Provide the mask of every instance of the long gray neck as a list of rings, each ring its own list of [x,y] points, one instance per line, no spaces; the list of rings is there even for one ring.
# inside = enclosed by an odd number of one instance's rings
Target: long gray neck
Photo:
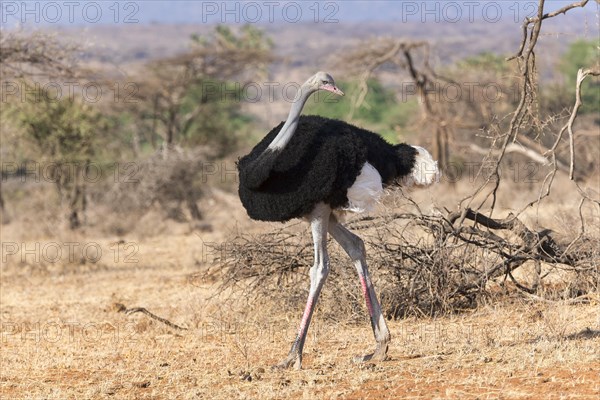
[[[296,130],[303,107],[308,99],[316,90],[311,89],[305,84],[300,87],[300,88],[295,98],[286,122],[278,134],[270,144],[267,149],[274,150],[281,150],[286,146],[292,137]]]

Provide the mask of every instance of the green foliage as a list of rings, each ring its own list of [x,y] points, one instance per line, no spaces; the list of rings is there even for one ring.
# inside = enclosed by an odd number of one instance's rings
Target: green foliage
[[[505,73],[509,71],[510,67],[503,56],[489,52],[483,52],[477,55],[465,58],[457,63],[458,69],[472,70],[474,69],[497,73]]]
[[[234,150],[241,136],[240,132],[244,132],[249,129],[253,119],[241,111],[242,88],[238,82],[223,82],[211,80],[206,80],[200,83],[192,85],[186,93],[181,105],[181,113],[193,113],[199,106],[203,109],[200,117],[190,120],[190,123],[182,128],[181,135],[182,144],[190,146],[209,144],[215,147],[218,155],[224,155]]]
[[[600,52],[599,47],[600,43],[597,41],[591,41],[579,40],[572,43],[567,51],[561,59],[559,65],[559,69],[563,74],[565,78],[566,89],[571,98],[571,105],[574,101],[577,75],[579,68],[588,68],[596,66],[600,63]],[[596,77],[589,76],[583,83],[581,87],[581,92],[583,104],[580,113],[598,112],[598,106],[600,103],[600,80]]]
[[[83,176],[106,137],[110,121],[93,106],[75,98],[56,99],[49,92],[36,86],[29,85],[29,94],[33,91],[36,95],[21,103],[11,104],[11,114],[17,125],[22,128],[22,135],[30,142],[34,142],[41,159],[50,163],[44,167],[56,188],[62,204],[67,206],[67,219],[72,230],[82,226],[82,217],[86,208],[86,183]]]
[[[375,131],[383,136],[389,141],[394,143],[398,142],[399,136],[398,132],[406,128],[411,117],[419,107],[415,99],[401,104],[397,99],[394,91],[383,86],[379,80],[371,79],[367,82],[368,91],[364,101],[353,115],[353,123],[371,130]],[[314,114],[336,119],[347,120],[352,107],[352,100],[359,90],[358,84],[354,82],[341,81],[337,83],[340,88],[345,91],[346,96],[340,97],[324,92],[318,92],[307,102],[304,114]]]
[[[265,33],[262,29],[256,27],[250,24],[246,24],[240,28],[238,35],[228,25],[217,25],[211,37],[203,35],[193,34],[191,37],[193,44],[203,47],[208,47],[213,46],[215,42],[226,48],[235,48],[241,50],[261,50],[268,51],[273,48],[273,42]]]
[[[209,145],[213,147],[218,155],[222,156],[235,150],[238,139],[244,135],[244,130],[248,129],[253,119],[242,113],[241,106],[243,98],[242,91],[244,84],[252,81],[265,74],[267,66],[271,60],[272,42],[262,30],[250,25],[235,29],[219,24],[212,33],[204,35],[191,35],[192,44],[190,52],[162,62],[158,60],[150,70],[147,78],[151,84],[143,95],[147,101],[137,106],[133,113],[150,131],[152,135],[160,136],[167,145],[175,144],[185,146]],[[156,144],[154,137],[143,134],[147,143]]]
[[[15,116],[18,123],[24,129],[24,133],[36,144],[41,154],[48,157],[54,161],[63,162],[79,161],[88,159],[94,155],[97,149],[97,145],[108,129],[108,120],[90,105],[75,99],[58,99],[54,100],[50,94],[40,90],[37,97],[21,104],[15,111]]]
[[[241,103],[243,99],[242,86],[241,82],[234,82],[210,76],[212,77],[200,77],[200,81],[193,83],[186,92],[182,105],[182,112],[186,113],[193,112],[194,108],[199,107],[203,108],[202,116],[194,119],[191,123],[184,127],[182,134],[184,143],[189,145],[206,144],[216,145],[218,153],[223,155],[234,150],[240,137],[247,135],[242,134],[249,129],[253,119],[241,111]],[[263,30],[247,23],[236,33],[227,25],[218,25],[211,37],[199,36],[192,36],[193,42],[205,48],[210,48],[216,46],[229,49],[235,49],[242,53],[262,52],[269,53],[273,47],[273,43]]]

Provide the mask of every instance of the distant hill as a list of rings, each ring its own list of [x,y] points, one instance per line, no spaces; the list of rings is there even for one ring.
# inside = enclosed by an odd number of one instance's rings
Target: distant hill
[[[494,23],[479,20],[472,22],[464,21],[459,23],[410,21],[403,23],[385,21],[373,22],[342,22],[334,24],[299,23],[295,24],[264,24],[263,27],[273,39],[276,46],[276,52],[291,67],[319,68],[332,53],[357,44],[362,40],[377,36],[388,36],[403,37],[409,40],[427,40],[432,44],[437,63],[445,64],[467,56],[489,51],[500,54],[509,54],[516,50],[521,39],[521,26],[508,18]],[[186,51],[193,33],[203,34],[211,31],[216,24],[156,24],[65,26],[46,27],[41,29],[58,33],[61,38],[85,44],[83,56],[88,62],[124,65],[170,56]],[[596,39],[598,34],[597,18],[591,13],[584,14],[580,12],[564,15],[546,21],[538,50],[539,55],[562,53],[569,42],[579,38]]]
[[[277,23],[261,25],[273,40],[276,54],[280,61],[273,66],[271,78],[281,82],[301,82],[317,70],[326,69],[341,79],[337,71],[342,69],[331,56],[357,45],[362,41],[377,36],[390,36],[404,38],[408,40],[428,40],[432,46],[432,63],[436,68],[466,57],[484,52],[506,55],[515,53],[521,40],[521,25],[509,17],[492,24],[480,18],[472,22],[464,21],[457,23],[448,22],[394,21],[362,21],[341,20],[337,23]],[[133,76],[140,66],[151,60],[175,55],[187,51],[192,34],[205,34],[212,31],[217,24],[193,24],[139,23],[135,24],[90,24],[86,26],[68,25],[45,26],[37,29],[55,33],[63,40],[82,44],[82,58],[89,65],[104,69],[118,75]],[[579,39],[595,40],[598,36],[598,22],[595,13],[578,11],[544,21],[543,33],[539,40],[536,53],[542,79],[549,79],[558,59],[570,42]],[[248,107],[272,124],[285,116],[289,104],[278,101],[266,108],[260,104],[249,104]],[[382,81],[392,83],[399,77],[382,74]]]

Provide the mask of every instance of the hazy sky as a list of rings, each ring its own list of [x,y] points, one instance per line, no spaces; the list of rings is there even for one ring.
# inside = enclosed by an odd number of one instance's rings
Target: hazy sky
[[[410,1],[390,0],[292,1],[249,0],[237,1],[117,1],[16,1],[0,0],[0,20],[3,27],[43,25],[47,27],[52,25],[63,26],[74,25],[81,26],[97,24],[114,25],[118,24],[183,23],[201,24],[206,23],[260,23],[265,24],[312,23],[329,24],[379,20],[405,22],[410,21],[435,22],[466,23],[475,20],[494,22],[501,20],[519,22],[536,12],[538,1],[518,1],[514,0],[494,1]],[[546,11],[554,10],[572,2],[559,0],[546,0]],[[598,5],[591,0],[586,10],[593,12]]]

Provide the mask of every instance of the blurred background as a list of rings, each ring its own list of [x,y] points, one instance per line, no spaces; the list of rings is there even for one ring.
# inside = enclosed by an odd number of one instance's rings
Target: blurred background
[[[550,14],[572,3],[565,1],[0,1],[0,212],[2,241],[0,398],[443,398],[594,398],[598,393],[598,298],[600,255],[600,106],[599,0],[578,1],[568,12],[543,19],[536,42],[538,3]],[[236,161],[286,117],[298,87],[318,70],[328,71],[347,95],[341,98],[319,93],[310,98],[303,112],[337,118],[382,134],[389,142],[422,145],[438,160],[443,173],[440,183],[422,191],[391,190],[371,216],[348,216],[347,226],[365,239],[370,271],[393,337],[389,363],[356,365],[348,360],[373,344],[356,273],[338,246],[330,245],[332,270],[307,340],[305,371],[284,373],[263,368],[282,359],[293,337],[307,293],[313,251],[306,224],[293,220],[285,225],[251,221],[239,200]],[[570,130],[580,68],[590,73],[581,83],[581,106]]]
[[[304,111],[345,120],[378,132],[391,142],[408,141],[428,146],[445,169],[451,164],[446,183],[457,184],[467,162],[478,160],[491,143],[487,132],[518,100],[519,83],[514,65],[504,60],[520,46],[522,19],[536,15],[536,2],[420,2],[370,1],[334,2],[213,2],[207,1],[87,2],[66,3],[2,1],[2,224],[36,213],[44,213],[26,233],[40,232],[66,224],[69,229],[96,227],[104,233],[125,234],[148,211],[161,211],[161,219],[202,221],[201,197],[209,186],[235,193],[235,160],[285,117],[297,87],[317,70],[328,70],[347,94],[343,100],[316,95]],[[545,22],[537,59],[540,89],[539,110],[546,125],[523,135],[527,139],[538,139],[543,129],[557,128],[573,100],[576,70],[597,60],[597,3]],[[401,53],[384,58],[397,40],[411,45],[416,71],[426,77],[430,106],[420,105],[418,89]],[[598,81],[586,81],[584,116],[579,121],[590,129],[597,129]],[[577,174],[586,177],[598,168],[592,156],[584,156]],[[548,1],[546,9],[558,9],[569,2]],[[552,140],[550,136],[541,140],[548,147]]]

